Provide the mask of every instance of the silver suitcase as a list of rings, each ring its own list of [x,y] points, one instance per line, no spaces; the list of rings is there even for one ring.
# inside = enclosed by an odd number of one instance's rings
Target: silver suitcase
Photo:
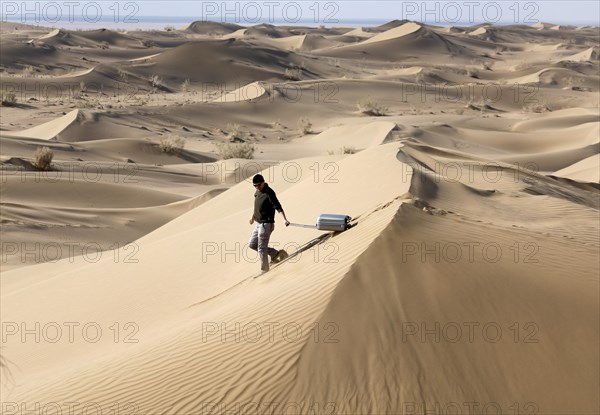
[[[322,214],[318,217],[316,225],[317,229],[321,230],[336,231],[344,231],[351,227],[350,220],[352,218],[346,215],[334,214]]]

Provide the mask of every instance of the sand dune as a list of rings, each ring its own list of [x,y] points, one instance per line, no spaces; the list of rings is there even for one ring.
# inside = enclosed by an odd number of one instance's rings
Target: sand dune
[[[156,53],[158,54],[153,54],[146,56],[136,58],[128,60],[131,62],[147,61],[148,60],[160,55],[160,53]]]
[[[80,33],[79,32],[79,36],[95,42],[106,42],[108,45],[126,47],[135,47],[139,45],[139,41],[131,36],[119,33],[111,30],[105,29],[96,30],[84,31]]]
[[[600,173],[598,167],[600,162],[598,153],[585,159],[579,161],[570,166],[555,172],[554,175],[571,179],[578,181],[592,183],[596,184],[600,183]]]
[[[488,32],[486,28],[485,27],[481,27],[469,33],[469,35],[476,36],[486,35]]]
[[[131,72],[146,79],[153,75],[159,75],[168,86],[172,82],[176,88],[187,78],[194,82],[200,83],[239,82],[241,78],[237,75],[242,71],[247,83],[259,80],[266,80],[280,77],[279,73],[283,73],[283,68],[300,59],[286,54],[274,53],[271,49],[254,47],[242,39],[228,39],[190,42],[166,51],[150,59],[152,66],[142,65],[130,68]]]
[[[339,46],[339,42],[333,40],[321,35],[306,34],[303,42],[299,50],[306,51],[311,51],[319,49],[329,48]]]
[[[409,22],[388,30],[355,44],[351,44],[327,50],[318,53],[332,56],[348,58],[356,58],[367,55],[372,59],[393,61],[421,54],[427,55],[434,59],[441,54],[453,54],[457,57],[470,55],[470,51],[466,47],[455,44],[443,35],[422,25],[413,22]]]
[[[394,19],[384,24],[377,26],[368,28],[369,31],[378,32],[382,32],[402,26],[408,23],[416,23],[405,19],[400,20],[398,19]]]
[[[91,67],[93,68],[86,69],[84,70],[76,71],[66,74],[57,76],[57,78],[61,78],[78,77],[83,76],[89,74],[94,71],[95,67]]]
[[[597,60],[598,58],[598,54],[594,48],[590,48],[586,50],[573,55],[572,55],[566,59],[568,60],[575,61],[586,61]]]
[[[303,45],[307,35],[297,35],[295,36],[270,38],[265,42],[281,49],[288,50],[297,50],[301,49]],[[262,40],[265,41],[265,39]]]
[[[251,27],[247,29],[246,34],[249,36],[257,37],[276,38],[286,37],[289,33],[288,31],[282,28],[269,24],[260,24]]]
[[[160,297],[153,296],[157,302],[155,302],[155,307],[159,310],[157,306],[159,302],[168,307],[171,311],[164,309],[161,311],[163,321],[169,315],[177,315],[185,304],[191,305],[209,297],[221,291],[226,281],[236,282],[240,282],[251,275],[251,270],[253,264],[240,263],[233,266],[239,271],[232,273],[223,274],[223,279],[220,283],[210,286],[204,285],[210,280],[206,278],[210,275],[204,272],[205,278],[198,278],[196,275],[187,273],[179,275],[189,275],[184,279],[188,281],[181,280],[175,285],[184,288],[187,293],[188,300],[178,295],[179,299],[178,304],[166,305],[171,302],[168,297],[175,292],[168,293],[162,290],[166,287],[160,288],[163,284],[157,283],[163,278],[161,273],[144,273],[144,278],[146,288],[156,292],[163,291]],[[188,230],[182,231],[180,246],[184,249],[179,253],[182,254],[188,250],[185,246],[192,247],[186,243],[181,244],[186,238],[196,238],[192,235],[197,232],[203,233],[210,232],[210,227],[219,226],[226,232],[233,231],[241,236],[246,234],[247,229],[245,227],[231,226],[236,220],[230,216],[224,216],[225,212],[219,213],[218,203],[219,197],[217,197],[208,202],[191,212],[192,216],[187,219],[188,223]],[[353,216],[357,216],[361,213],[366,213],[381,204],[390,201],[397,195],[402,194],[405,190],[396,186],[388,186],[386,191],[382,192],[387,187],[371,187],[369,192],[373,197],[363,199],[363,203],[354,204],[347,212]],[[320,184],[321,192],[328,192],[328,198],[323,198],[319,204],[312,207],[312,211],[307,211],[303,213],[299,211],[294,213],[299,220],[312,220],[314,215],[321,209],[335,209],[336,205],[331,203],[344,194],[344,190],[339,188],[334,189],[326,183]],[[397,165],[396,169],[400,174],[402,165],[395,160],[394,151],[386,157],[388,158],[382,159],[382,154],[383,148],[382,148],[369,155],[365,153],[356,156],[357,161],[351,161],[354,163],[360,162],[361,158],[373,159],[374,157],[380,160],[378,171],[373,171],[372,174],[376,177],[381,174],[386,174],[390,172],[390,166]],[[165,249],[160,246],[165,244],[172,245],[172,238],[168,237],[162,240],[158,239],[158,235],[149,234],[148,239],[157,241],[147,246],[155,246],[150,250],[144,249],[140,249],[139,253],[144,256],[140,260],[139,264],[151,265],[147,260],[153,256],[158,261],[160,259],[158,253]],[[307,241],[320,233],[318,231],[308,232],[301,229],[297,229],[286,234],[281,242],[292,241]],[[345,172],[342,182],[347,183],[353,187],[362,181],[365,185],[369,179],[366,177],[360,178],[362,173],[353,169],[347,168],[341,170]],[[352,250],[361,249],[360,246],[365,247],[368,240],[374,237],[375,233],[368,224],[372,222],[367,221],[364,227],[364,231],[360,231],[360,227],[356,228],[361,234],[368,238],[360,238],[363,242]],[[280,194],[287,199],[290,206],[294,206],[293,198],[301,197],[303,191],[299,188],[289,195],[280,184]],[[131,296],[132,291],[138,284],[131,280],[122,287],[120,295],[124,295],[124,298]],[[230,192],[236,193],[243,198],[247,191],[247,187],[246,183],[241,183],[240,185],[230,190]],[[194,282],[202,284],[204,294],[199,297],[190,288],[189,283]],[[211,259],[210,263],[204,265],[211,268],[225,270],[228,265]],[[314,184],[311,178],[307,178],[293,187],[302,187],[313,188]],[[104,268],[103,275],[112,275],[116,276],[121,273],[115,269],[115,272],[105,269]],[[108,260],[104,262],[102,268],[107,267],[111,268],[117,265]],[[234,213],[234,217],[238,217],[240,222],[244,220],[241,218],[246,216],[245,212]],[[189,221],[193,221],[197,230],[190,233],[189,225]],[[59,315],[53,313],[60,313],[60,308],[56,308],[48,313],[54,314],[53,317],[60,318]],[[130,305],[126,308],[133,311],[138,308],[131,303],[131,298],[127,301]],[[87,273],[90,282],[100,281],[89,273]],[[23,289],[22,282],[17,278],[12,280]],[[74,352],[73,348],[69,347],[67,342],[64,352],[70,354],[69,349]],[[22,366],[25,373],[29,373],[30,364]],[[147,311],[143,311],[145,320],[152,317]],[[101,319],[107,318],[116,318],[116,314],[110,313],[114,315],[107,315]],[[107,289],[110,286],[105,279],[102,285]],[[40,363],[40,359],[34,357],[30,362],[34,365],[36,360]],[[305,256],[304,264],[310,263],[310,258]],[[189,266],[180,261],[180,265],[185,269]],[[132,313],[128,317],[136,321],[137,320]],[[69,299],[77,301],[76,297],[69,295]],[[347,265],[335,266],[343,270]],[[185,219],[185,214],[177,221],[180,222]],[[114,305],[121,303],[116,297]],[[347,261],[351,260],[352,256],[346,255]],[[310,160],[306,160],[305,166],[309,166]],[[101,316],[94,316],[90,315],[89,317],[94,319]],[[210,222],[201,219],[204,218],[210,218]],[[163,229],[159,231],[164,234],[167,229]],[[140,240],[136,242],[141,245],[144,241]],[[295,268],[301,267],[303,265],[298,263]],[[89,268],[89,265],[82,264],[84,267]],[[14,275],[20,271],[16,270],[12,274]],[[43,277],[37,281],[44,281]],[[59,284],[52,284],[58,288]],[[3,300],[3,307],[7,304]],[[279,182],[275,179],[274,185]],[[338,278],[342,275],[337,272]],[[67,278],[64,283],[69,283]],[[292,208],[290,214],[295,211]],[[113,310],[118,313],[117,308]],[[145,324],[140,320],[142,326]],[[138,275],[142,278],[142,273]],[[259,280],[255,284],[260,284]],[[96,289],[101,288],[98,285]],[[93,307],[88,309],[92,311]],[[153,269],[157,270],[154,265]],[[34,283],[29,281],[28,284]],[[387,160],[384,164],[383,160]],[[330,194],[333,190],[334,194]],[[348,243],[352,242],[348,239]],[[148,268],[149,272],[152,268]],[[156,283],[152,283],[153,279]],[[13,293],[12,289],[8,289]],[[78,307],[74,303],[73,306]]]
[[[447,33],[464,33],[464,30],[461,28],[453,26],[450,26],[443,29],[443,31]]]
[[[63,54],[50,45],[46,45],[43,47],[36,47],[23,42],[13,42],[9,41],[3,43],[2,54],[0,54],[0,63],[3,67],[10,68],[17,68],[22,69],[24,65],[28,65],[44,63],[52,64],[50,63],[59,64],[65,59]],[[21,65],[14,65],[18,63]]]
[[[383,41],[400,38],[416,32],[424,28],[420,25],[414,22],[410,22],[404,24],[401,26],[391,29],[384,32],[376,35],[365,41],[361,44],[366,44],[370,43]]]
[[[55,46],[75,46],[91,48],[96,48],[104,45],[104,47],[110,46],[117,47],[130,47],[132,48],[140,46],[140,42],[133,37],[118,32],[105,29],[75,32],[61,29],[54,29],[45,35],[41,36],[34,40]]]
[[[220,97],[215,99],[213,102],[225,103],[230,102],[237,102],[256,99],[261,97],[265,95],[266,91],[262,85],[257,82],[253,82],[234,91],[227,93]]]
[[[356,28],[344,34],[344,36],[355,36],[359,37],[368,38],[372,37],[376,34],[370,32],[366,32],[363,28]]]
[[[588,413],[595,403],[585,399],[595,390],[594,371],[586,370],[595,340],[592,328],[598,321],[594,316],[578,322],[588,330],[574,330],[568,320],[592,311],[595,303],[593,269],[564,277],[564,272],[578,261],[595,262],[593,251],[582,239],[577,244],[577,258],[561,259],[555,254],[565,249],[560,233],[575,234],[557,226],[555,235],[530,237],[525,228],[539,226],[522,219],[521,229],[513,229],[514,215],[487,216],[479,209],[487,204],[513,203],[509,195],[487,201],[479,194],[455,182],[419,186],[424,171],[414,181],[403,163],[396,160],[397,143],[369,148],[340,162],[340,186],[333,188],[303,180],[280,193],[293,206],[305,188],[328,193],[313,210],[332,209],[331,202],[350,195],[348,185],[370,193],[345,210],[359,220],[356,229],[333,238],[341,253],[338,261],[317,272],[323,265],[305,256],[296,262],[283,265],[261,280],[247,279],[252,263],[224,263],[211,257],[202,267],[221,271],[220,284],[211,283],[207,274],[197,275],[191,271],[190,240],[214,226],[242,237],[243,230],[228,224],[237,220],[244,221],[245,213],[209,215],[218,209],[220,195],[136,243],[142,247],[136,275],[120,283],[120,293],[110,295],[110,312],[99,315],[87,296],[57,297],[61,286],[74,284],[70,273],[46,283],[42,265],[35,278],[18,278],[19,270],[11,272],[4,286],[3,313],[18,311],[27,322],[36,314],[35,308],[20,309],[22,295],[32,295],[29,286],[43,284],[44,294],[85,312],[88,321],[136,321],[141,329],[152,324],[157,330],[138,331],[139,345],[127,345],[93,362],[85,363],[85,356],[104,346],[100,342],[76,349],[66,341],[56,345],[52,364],[35,351],[36,343],[20,348],[18,359],[31,389],[15,388],[10,395],[13,400],[24,400],[34,391],[40,402],[61,401],[77,387],[77,397],[105,405],[114,398],[113,391],[124,391],[127,401],[135,399],[140,410],[188,411],[214,399],[220,392],[197,372],[214,373],[224,382],[236,378],[235,397],[219,401],[225,404],[254,401],[334,402],[338,410],[370,413],[416,400],[425,387],[429,402],[445,402],[451,396],[463,400],[478,396],[494,402],[519,391],[517,400],[532,394],[541,405]],[[394,322],[435,321],[444,315],[444,321],[504,321],[508,312],[508,321],[536,321],[537,338],[557,353],[571,357],[567,365],[580,373],[576,397],[555,399],[568,383],[555,378],[556,366],[550,367],[544,354],[505,341],[490,348],[478,337],[475,343],[452,350],[445,342],[420,346],[402,340],[402,326]],[[479,256],[474,264],[465,259],[454,265],[433,265],[424,273],[420,259],[403,260],[397,249],[413,241],[431,243],[456,232],[456,226],[469,232],[458,242],[493,241],[507,250],[515,241],[535,241],[544,247],[535,253],[539,262],[524,266],[507,257],[492,265]],[[336,322],[338,343],[315,343],[305,336],[299,343],[276,339],[267,357],[259,358],[260,343],[221,341],[219,336],[203,337],[198,328],[204,322],[250,323],[267,317],[279,321],[294,321],[306,329],[312,323]],[[476,374],[483,370],[494,370],[488,381],[503,387],[492,388],[479,380],[466,382],[464,392],[445,396],[442,378],[434,378],[425,386],[412,385],[397,396],[386,387],[400,368],[415,377],[422,366],[436,365],[442,358],[448,377],[458,370]],[[111,286],[105,278],[114,279],[124,265],[105,260],[95,266],[81,264],[85,270],[76,286],[99,293]],[[154,264],[166,243],[174,254],[172,274],[178,276],[177,283],[165,286]],[[595,214],[584,207],[577,209],[566,200],[558,200],[544,208],[554,215],[571,215],[580,224]],[[362,361],[357,356],[371,354],[382,357],[373,361],[380,381],[374,390],[356,365]],[[395,327],[392,360],[377,351],[390,332],[383,327]],[[578,306],[557,322],[552,311],[564,300],[572,304],[575,295]],[[401,152],[405,156],[430,166],[431,157],[416,147]],[[281,242],[310,239],[316,235],[300,229],[281,236]],[[156,382],[175,368],[182,382],[171,386]],[[429,205],[430,213],[411,206],[409,191]],[[54,322],[65,318],[62,306],[43,311]],[[376,285],[364,269],[398,270],[403,270],[402,277],[389,271],[378,274]],[[255,363],[241,367],[223,357],[232,354]],[[273,362],[284,362],[289,371],[260,371]],[[125,388],[140,381],[170,393],[158,395],[154,388]],[[482,267],[488,268],[486,285],[474,279]],[[243,197],[247,188],[244,182],[227,193]],[[516,191],[510,177],[494,187]],[[534,286],[541,275],[547,285],[542,296]],[[43,368],[48,377],[32,379],[33,368]],[[482,315],[477,297],[494,306]],[[372,165],[367,176],[351,165]],[[148,296],[155,298],[151,308],[137,303]],[[169,360],[155,358],[150,351],[158,348]],[[297,213],[299,220],[310,221],[312,212]],[[76,364],[69,370],[59,369],[66,359]],[[369,332],[368,342],[356,342],[357,335]],[[570,346],[575,339],[588,346],[575,350]],[[403,187],[383,179],[400,176]],[[513,301],[515,285],[526,291]],[[187,225],[188,229],[174,233],[168,227]],[[201,392],[185,400],[189,387]],[[444,301],[428,297],[433,289]],[[230,240],[221,232],[216,242]],[[505,362],[519,360],[522,365],[510,366]],[[534,203],[532,194],[520,204]],[[378,324],[373,324],[368,315],[377,315]],[[102,271],[102,285],[94,273]],[[262,384],[260,393],[251,387],[256,384]],[[516,185],[527,187],[526,177]],[[136,281],[143,276],[143,290]],[[476,224],[475,219],[487,221],[485,225]],[[356,397],[350,401],[337,395]],[[329,381],[337,378],[335,389]],[[170,300],[177,295],[177,306]],[[465,196],[472,202],[464,206]],[[202,221],[208,214],[212,222]],[[107,295],[96,295],[106,301]]]
[[[36,39],[39,40],[53,38],[53,37],[58,36],[65,33],[59,29],[55,29],[53,30],[47,34],[39,37]]]
[[[241,29],[237,30],[236,31],[229,34],[225,35],[222,36],[222,39],[232,39],[240,38],[246,35],[247,29],[243,28],[245,29]]]
[[[25,263],[20,255],[7,255],[2,265],[2,272],[13,269],[61,259],[71,260],[75,256],[88,256],[94,258],[112,254],[104,253],[129,244],[175,218],[220,194],[225,189],[212,189],[201,195],[186,199],[177,198],[165,192],[152,202],[148,200],[139,204],[151,203],[147,206],[113,207],[112,202],[110,208],[77,206],[77,201],[70,207],[40,205],[38,201],[19,199],[20,202],[27,200],[27,204],[12,203],[12,195],[8,195],[3,203],[3,226],[2,237],[7,240],[18,241],[23,250],[33,252],[39,244],[55,247],[52,251],[43,252],[38,255],[29,255]],[[53,186],[55,190],[61,185],[71,192],[89,188],[81,179],[76,183],[72,181]],[[96,197],[112,195],[114,188],[109,186],[102,189],[94,186],[93,191],[100,191]],[[77,242],[61,242],[66,234],[76,238]],[[137,196],[143,198],[153,194],[137,191]],[[38,235],[30,229],[44,229],[43,236]],[[32,188],[34,192],[40,189]]]
[[[534,119],[528,119],[516,123],[510,128],[514,131],[532,131],[549,130],[559,128],[565,128],[574,127],[581,125],[598,122],[598,111],[593,109],[575,108],[571,108],[547,114],[543,114]]]
[[[35,138],[43,140],[49,140],[54,138],[63,131],[76,120],[79,118],[79,110],[74,110],[55,120],[53,120],[43,124],[26,130],[10,132],[8,136]]]
[[[525,46],[529,46],[533,44],[542,44],[555,41],[569,43],[570,36],[566,35],[562,30],[552,30],[548,27],[530,26],[516,24],[510,25],[506,25],[494,26],[488,24],[480,26],[475,26],[468,28],[472,37],[478,38],[502,44],[509,44],[513,47]]]
[[[264,39],[266,38],[261,39],[261,43],[274,46],[280,49],[294,51],[301,51],[306,52],[321,49],[330,48],[341,45],[341,43],[332,39],[327,38],[321,35],[311,34],[307,34],[303,35],[299,35],[284,37]]]
[[[345,126],[332,128],[318,135],[303,141],[306,145],[317,145],[325,152],[333,148],[340,148],[346,146],[352,146],[357,150],[361,150],[375,145],[382,144],[385,139],[393,128],[395,128],[395,124],[390,122],[373,122],[358,126]]]
[[[236,24],[224,23],[213,22],[207,21],[197,21],[190,24],[185,30],[189,32],[201,34],[228,34],[236,31],[241,29],[242,27]]]
[[[71,115],[72,119],[70,123],[60,123],[59,128],[56,132],[59,139],[65,142],[87,141],[117,137],[132,137],[141,138],[148,135],[147,129],[141,129],[135,117],[130,115],[121,119],[110,117],[98,111],[78,110],[77,117]]]
[[[556,82],[556,80],[562,78],[577,77],[579,73],[566,68],[562,68],[548,67],[531,74],[515,78],[510,79],[509,82],[516,84],[520,84],[535,83],[545,82],[544,79],[546,79],[548,83]]]

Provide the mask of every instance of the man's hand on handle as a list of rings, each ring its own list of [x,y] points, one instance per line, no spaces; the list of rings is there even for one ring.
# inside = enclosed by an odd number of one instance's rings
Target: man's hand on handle
[[[287,219],[285,212],[282,210],[280,211],[279,211],[282,215],[285,221],[285,223],[284,221],[286,227],[290,225],[290,223]]]

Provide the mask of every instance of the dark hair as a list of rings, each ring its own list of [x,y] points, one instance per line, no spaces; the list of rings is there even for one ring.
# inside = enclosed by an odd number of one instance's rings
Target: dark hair
[[[253,184],[256,184],[264,182],[264,177],[262,175],[258,174],[253,177]]]

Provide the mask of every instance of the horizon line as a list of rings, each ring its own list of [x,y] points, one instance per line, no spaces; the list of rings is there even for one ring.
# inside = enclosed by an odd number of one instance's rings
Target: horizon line
[[[564,21],[541,21],[529,23],[499,22],[490,23],[485,21],[477,22],[425,22],[417,20],[399,19],[344,19],[337,22],[315,22],[312,20],[302,20],[295,22],[290,22],[279,19],[272,21],[265,21],[253,22],[249,24],[244,22],[231,22],[218,20],[202,19],[191,20],[182,16],[139,16],[137,22],[116,22],[110,19],[104,19],[94,22],[90,22],[80,18],[69,21],[45,22],[40,21],[28,22],[20,21],[23,19],[7,20],[1,19],[0,23],[20,24],[38,27],[55,27],[66,24],[67,26],[71,26],[82,23],[88,26],[98,26],[106,23],[125,28],[127,26],[177,23],[190,25],[196,23],[205,23],[232,24],[244,27],[251,27],[265,24],[275,26],[302,26],[318,28],[321,27],[343,27],[344,25],[369,27],[369,25],[381,26],[396,21],[414,22],[423,25],[449,27],[465,27],[486,25],[495,26],[525,26],[529,27],[539,24],[546,24],[570,26],[583,26],[600,27],[599,23],[581,21],[577,22],[573,21],[568,22]]]

